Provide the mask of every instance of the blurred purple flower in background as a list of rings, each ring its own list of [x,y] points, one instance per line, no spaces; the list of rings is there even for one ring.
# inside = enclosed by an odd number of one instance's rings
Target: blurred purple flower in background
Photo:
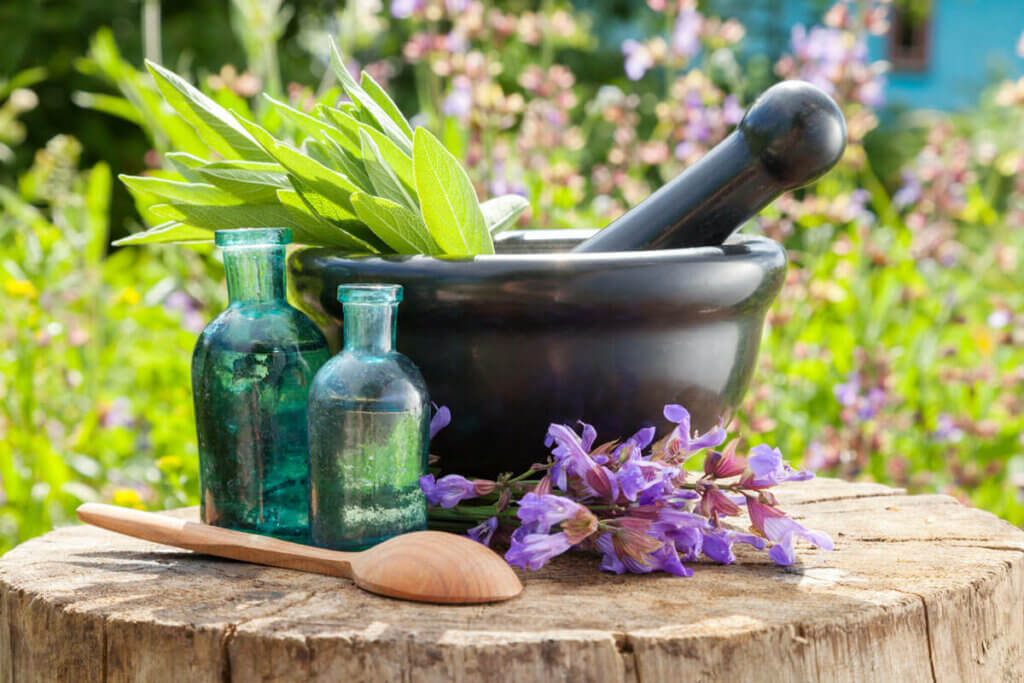
[[[390,11],[392,16],[399,19],[405,19],[409,18],[426,6],[426,0],[392,0],[390,4]]]
[[[904,169],[901,174],[903,185],[893,194],[892,201],[897,208],[903,208],[909,206],[915,202],[921,197],[922,189],[921,182],[913,172],[908,169]]]
[[[468,77],[460,74],[452,79],[452,88],[442,105],[442,113],[457,118],[464,123],[469,121],[473,106],[472,83]]]
[[[101,408],[99,418],[100,426],[106,429],[123,428],[132,426],[134,419],[132,403],[127,397],[117,397],[107,405]]]
[[[935,441],[942,442],[956,443],[961,441],[965,437],[965,432],[958,426],[954,417],[947,413],[942,413],[938,416],[936,428],[931,435]]]
[[[700,32],[703,22],[703,17],[693,6],[686,6],[681,9],[676,19],[671,42],[672,49],[675,54],[689,59],[695,56],[701,49]]]
[[[625,65],[625,71],[629,79],[634,80],[638,80],[642,78],[646,72],[654,66],[655,62],[654,58],[648,46],[635,40],[629,39],[622,43],[622,52],[626,56]]]
[[[205,318],[202,313],[200,303],[186,292],[179,289],[171,292],[164,301],[164,306],[166,310],[180,312],[182,316],[183,327],[190,332],[197,333],[202,331],[206,323]]]
[[[722,104],[722,114],[724,122],[729,125],[736,125],[741,121],[745,112],[744,108],[740,104],[736,95],[730,94],[725,97]]]

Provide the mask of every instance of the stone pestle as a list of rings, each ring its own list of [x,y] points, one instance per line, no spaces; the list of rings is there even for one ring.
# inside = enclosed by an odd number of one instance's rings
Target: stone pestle
[[[830,96],[810,83],[793,80],[779,83],[762,93],[749,108],[736,130],[706,155],[627,213],[575,248],[572,252],[608,252],[721,245],[732,233],[784,191],[804,186],[824,175],[842,156],[847,138],[846,124],[840,109]]]

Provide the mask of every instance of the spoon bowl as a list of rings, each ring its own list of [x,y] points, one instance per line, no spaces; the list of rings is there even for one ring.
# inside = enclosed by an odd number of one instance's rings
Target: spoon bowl
[[[418,531],[395,537],[361,552],[344,552],[328,550],[208,525],[168,516],[102,504],[86,503],[77,508],[78,519],[88,524],[138,538],[219,557],[353,579],[360,588],[381,595],[411,601],[450,604],[478,604],[510,599],[522,592],[522,583],[501,557],[485,546],[465,537],[438,531]]]

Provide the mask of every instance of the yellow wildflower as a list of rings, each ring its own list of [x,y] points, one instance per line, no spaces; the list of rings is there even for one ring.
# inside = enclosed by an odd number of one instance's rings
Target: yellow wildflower
[[[138,304],[141,299],[140,293],[132,287],[126,287],[121,290],[117,297],[116,301],[118,304],[133,305]]]
[[[182,457],[175,455],[167,455],[158,459],[156,463],[158,469],[165,473],[175,471],[181,468],[183,464]]]
[[[114,491],[113,498],[113,504],[119,506],[126,507],[130,507],[138,509],[145,509],[138,492],[133,489],[127,488],[119,488]]]
[[[981,328],[976,331],[972,336],[976,347],[981,354],[987,356],[991,355],[996,345],[996,341],[988,330]]]
[[[8,295],[13,296],[24,297],[30,299],[34,298],[39,294],[36,288],[29,280],[20,280],[12,278],[8,278],[4,284],[5,291]]]

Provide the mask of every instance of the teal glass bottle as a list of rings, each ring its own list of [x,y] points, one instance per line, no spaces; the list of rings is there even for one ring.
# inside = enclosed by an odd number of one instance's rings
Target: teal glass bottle
[[[426,500],[419,486],[419,478],[426,473],[429,441],[430,402],[425,381],[412,361],[394,350],[397,310],[402,294],[401,285],[340,285],[337,295],[343,306],[344,349],[325,364],[313,380],[309,398],[311,536],[314,545],[341,550],[360,550],[399,534],[426,528]]]
[[[215,243],[222,248],[230,305],[201,332],[192,358],[192,378],[200,461],[201,519],[208,524],[308,543],[308,453],[307,406],[308,390],[313,377],[331,355],[324,335],[309,318],[288,304],[285,293],[285,245],[292,239],[288,229],[242,229],[215,232]]]

